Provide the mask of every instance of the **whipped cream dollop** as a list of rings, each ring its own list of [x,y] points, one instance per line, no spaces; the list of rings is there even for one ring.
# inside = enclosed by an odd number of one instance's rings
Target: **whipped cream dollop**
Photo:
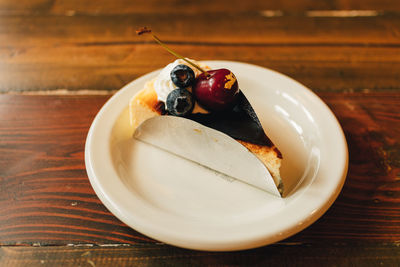
[[[201,74],[201,71],[194,67],[185,61],[181,59],[178,59],[164,67],[157,77],[154,82],[154,88],[157,94],[158,100],[163,102],[165,103],[168,95],[171,91],[177,88],[177,87],[172,81],[170,75],[171,72],[175,66],[182,64],[186,65],[191,68],[194,72],[196,77]],[[211,68],[204,64],[191,59],[187,59],[190,61],[196,64],[205,70],[211,70],[209,69]]]

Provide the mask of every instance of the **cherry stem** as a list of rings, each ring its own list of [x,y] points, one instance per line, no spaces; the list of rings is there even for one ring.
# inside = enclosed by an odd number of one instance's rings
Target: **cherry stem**
[[[152,33],[150,32],[154,40],[170,53],[176,57],[181,59],[183,60],[203,73],[207,76],[207,77],[211,75],[205,70],[201,68],[201,67],[185,58],[165,45],[159,38]]]

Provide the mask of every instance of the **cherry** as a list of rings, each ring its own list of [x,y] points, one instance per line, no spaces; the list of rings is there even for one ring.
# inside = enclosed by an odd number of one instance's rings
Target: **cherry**
[[[193,90],[194,95],[199,104],[209,111],[221,111],[229,109],[234,106],[239,95],[239,90],[238,83],[234,74],[230,70],[222,68],[224,69],[211,70],[201,74],[197,78]]]

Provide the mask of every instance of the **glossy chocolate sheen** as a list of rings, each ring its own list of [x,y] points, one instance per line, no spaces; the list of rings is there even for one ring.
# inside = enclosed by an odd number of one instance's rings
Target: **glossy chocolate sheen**
[[[207,114],[196,113],[194,114],[190,114],[187,118],[195,121],[203,125],[222,132],[235,139],[258,145],[272,147],[273,143],[271,141],[266,135],[256,114],[247,99],[241,91],[240,93],[237,105],[231,111],[215,112]]]

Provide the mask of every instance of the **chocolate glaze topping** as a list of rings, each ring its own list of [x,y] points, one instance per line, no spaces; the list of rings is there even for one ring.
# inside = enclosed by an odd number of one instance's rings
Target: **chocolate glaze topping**
[[[236,139],[258,145],[272,147],[273,143],[271,141],[266,135],[256,114],[247,99],[242,92],[240,92],[238,104],[231,110],[223,112],[204,114],[198,113],[190,114],[187,118],[195,121],[203,125],[222,132]]]

